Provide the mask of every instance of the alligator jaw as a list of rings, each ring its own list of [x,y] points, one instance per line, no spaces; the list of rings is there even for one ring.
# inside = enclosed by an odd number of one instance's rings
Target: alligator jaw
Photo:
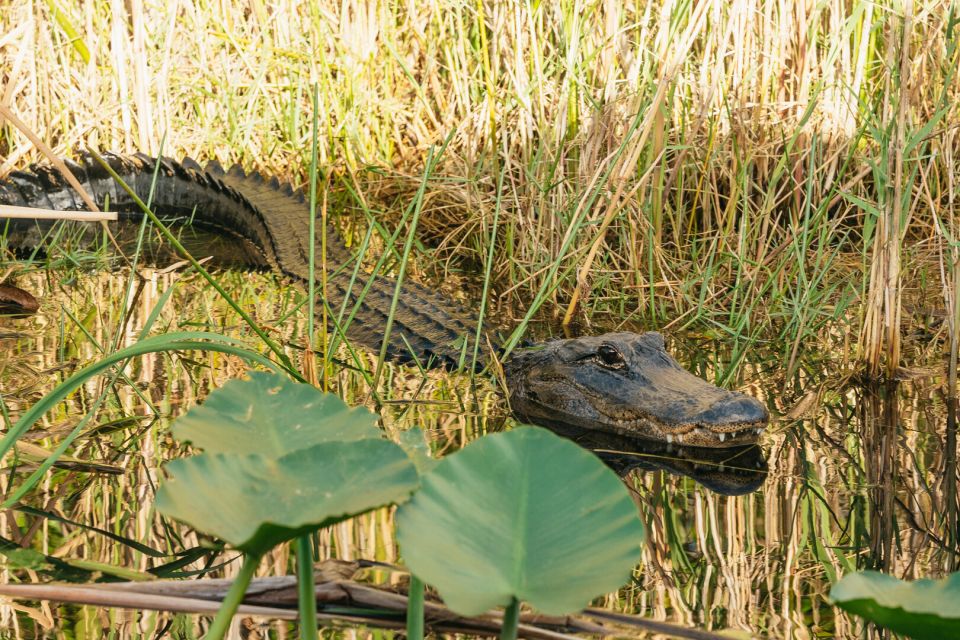
[[[505,365],[505,371],[510,387],[510,406],[519,419],[537,423],[550,422],[688,446],[723,448],[755,443],[769,421],[769,413],[760,402],[742,393],[721,389],[685,371],[666,351],[661,334],[651,332],[643,334],[618,333],[556,341],[519,353]]]

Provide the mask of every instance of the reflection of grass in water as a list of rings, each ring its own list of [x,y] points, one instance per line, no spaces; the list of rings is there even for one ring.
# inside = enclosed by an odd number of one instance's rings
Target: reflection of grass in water
[[[832,574],[868,551],[874,528],[868,481],[863,468],[873,463],[856,437],[846,435],[865,405],[854,395],[833,393],[815,414],[823,435],[814,430],[774,427],[770,478],[760,493],[737,498],[719,498],[687,480],[647,473],[633,481],[647,516],[651,538],[638,579],[644,590],[627,588],[609,602],[623,610],[662,615],[685,623],[741,626],[778,633],[788,625],[835,624],[841,636],[850,626],[842,616],[835,621],[824,599]],[[68,453],[76,457],[112,462],[126,471],[120,478],[56,471],[24,501],[42,508],[54,498],[55,509],[67,519],[103,529],[167,552],[196,546],[201,541],[174,523],[159,521],[150,509],[160,463],[181,453],[167,435],[168,421],[228,378],[242,374],[244,363],[218,354],[154,355],[132,362],[127,373],[157,409],[159,420],[129,385],[118,382],[89,425],[104,427],[79,441]],[[28,365],[38,387],[3,396],[10,410],[18,413],[68,371],[43,375],[71,355],[83,363],[98,357],[92,341],[108,344],[120,317],[118,303],[127,283],[123,277],[81,275],[66,295],[51,293],[43,316],[18,325],[30,335],[16,343],[24,354],[20,365],[8,364],[0,376],[5,391]],[[387,365],[381,384],[382,408],[389,431],[424,425],[437,451],[456,449],[488,429],[499,429],[504,407],[491,385],[480,381],[480,413],[474,413],[472,386],[467,377],[432,373],[424,377],[414,369]],[[22,514],[19,536],[36,524],[34,547],[67,559],[78,558],[141,571],[160,562],[83,528]],[[273,324],[301,302],[303,292],[291,287],[278,287],[271,275],[224,273],[217,275],[253,316],[299,359],[303,320]],[[231,320],[227,307],[197,276],[185,276],[157,317],[156,330],[213,329],[251,340],[250,331]],[[390,513],[379,512],[336,527],[321,537],[320,556],[357,557],[396,560]],[[912,450],[898,449],[905,498],[937,501],[919,482],[933,482],[940,461],[925,413],[905,412]],[[48,416],[39,444],[52,449],[96,396],[93,387],[81,391]],[[134,306],[126,335],[135,335],[179,275],[150,273]],[[919,559],[910,570],[926,574],[943,552],[913,533],[896,561],[903,571],[913,554]],[[337,366],[331,384],[352,403],[363,402],[369,395],[365,375]],[[292,560],[283,549],[272,553],[263,570],[292,572]],[[702,346],[694,346],[706,376],[723,368]],[[936,531],[938,513],[920,509],[921,522]],[[358,351],[369,372],[376,365],[374,355]],[[684,361],[687,345],[678,339],[674,348]],[[787,408],[786,395],[772,398],[781,411]],[[761,372],[767,355],[752,353]],[[60,319],[51,307],[62,302],[66,308]],[[906,395],[915,406],[926,391]],[[18,474],[12,483],[4,476],[6,492],[24,476]],[[940,406],[918,405],[938,413]],[[183,570],[203,568],[198,561]],[[848,453],[838,455],[835,443]]]

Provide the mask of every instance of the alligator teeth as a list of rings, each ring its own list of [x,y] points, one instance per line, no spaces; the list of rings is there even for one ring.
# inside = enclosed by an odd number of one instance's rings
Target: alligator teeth
[[[719,437],[720,442],[724,442],[726,433],[721,433],[720,432]]]
[[[666,440],[668,444],[672,444],[673,440],[673,436],[670,434],[669,433],[666,437]]]

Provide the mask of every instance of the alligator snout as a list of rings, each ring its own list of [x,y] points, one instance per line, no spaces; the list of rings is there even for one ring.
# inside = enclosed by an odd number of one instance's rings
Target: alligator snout
[[[755,428],[759,424],[765,425],[769,419],[769,413],[766,407],[756,399],[738,392],[730,392],[704,411],[694,417],[691,421],[710,428],[718,432],[729,432],[736,431],[745,426]]]

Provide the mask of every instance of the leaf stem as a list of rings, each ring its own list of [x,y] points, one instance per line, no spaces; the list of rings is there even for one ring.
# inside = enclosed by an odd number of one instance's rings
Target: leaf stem
[[[298,576],[298,595],[300,634],[301,640],[318,640],[318,632],[316,598],[313,565],[312,543],[311,534],[305,534],[297,538],[296,547],[297,570]]]
[[[261,555],[245,554],[243,565],[226,595],[221,606],[203,640],[218,640],[223,638],[228,630],[234,614],[244,598],[247,588],[261,559]]]
[[[520,605],[518,598],[513,598],[511,604],[505,609],[500,637],[500,640],[516,640],[518,632]]]
[[[411,573],[408,596],[407,619],[406,617],[407,629],[407,640],[422,640],[424,631],[424,583],[418,578]]]

